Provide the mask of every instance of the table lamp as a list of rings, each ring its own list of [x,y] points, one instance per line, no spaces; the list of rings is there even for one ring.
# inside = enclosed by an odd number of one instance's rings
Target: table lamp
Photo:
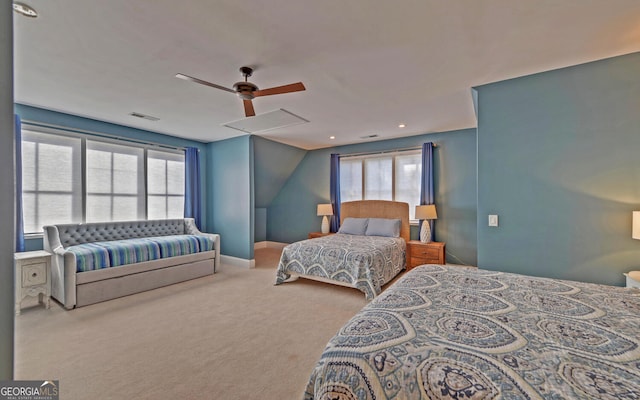
[[[434,204],[429,205],[417,205],[415,211],[415,218],[419,220],[424,220],[420,232],[420,241],[424,243],[430,243],[432,235],[429,220],[437,219],[437,215],[436,208]]]
[[[321,227],[321,231],[324,235],[325,234],[329,233],[329,222],[327,216],[333,215],[333,209],[331,204],[318,204],[317,207],[317,215],[319,216],[323,216]]]

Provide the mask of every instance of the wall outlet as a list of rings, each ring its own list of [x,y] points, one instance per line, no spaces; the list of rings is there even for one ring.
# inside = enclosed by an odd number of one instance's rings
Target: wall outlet
[[[497,227],[498,225],[498,215],[489,215],[488,218],[488,226],[493,227]]]

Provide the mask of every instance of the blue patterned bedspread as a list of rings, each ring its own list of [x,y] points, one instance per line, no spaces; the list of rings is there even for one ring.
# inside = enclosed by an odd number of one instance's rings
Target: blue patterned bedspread
[[[123,240],[88,243],[68,247],[66,250],[74,254],[76,258],[76,272],[82,272],[120,266],[135,263],[213,250],[213,240],[207,236],[195,235],[170,235],[166,236],[139,238]]]
[[[366,306],[331,339],[311,376],[304,399],[535,399],[640,399],[640,290],[464,268],[431,265],[414,268]]]
[[[341,234],[336,234],[297,242],[286,246],[283,250],[276,274],[276,285],[282,283],[294,274],[299,276],[318,277],[339,282],[358,289],[365,293],[367,299],[371,299],[381,292],[381,287],[392,279],[405,267],[406,253],[406,244],[403,238],[395,238],[375,236],[365,236]]]

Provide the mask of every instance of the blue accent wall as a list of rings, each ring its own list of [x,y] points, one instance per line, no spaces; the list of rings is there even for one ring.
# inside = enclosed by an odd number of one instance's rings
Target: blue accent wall
[[[631,211],[640,209],[640,129],[640,53],[627,55],[490,84],[478,87],[478,266],[487,268],[532,275],[617,285],[623,284],[623,272],[640,268],[640,242],[631,238]],[[499,214],[499,227],[487,227],[488,214]]]
[[[268,207],[279,192],[291,174],[303,158],[307,151],[296,147],[276,142],[257,136],[252,136],[254,147],[255,206],[258,208],[264,208]]]
[[[16,113],[20,115],[23,121],[32,121],[49,125],[57,126],[62,129],[66,128],[107,134],[113,136],[132,139],[171,146],[180,147],[196,147],[203,151],[206,148],[205,143],[150,131],[111,123],[98,120],[40,108],[16,103],[14,107]]]
[[[253,172],[252,147],[249,135],[209,143],[207,147],[207,169],[209,178],[207,190],[210,201],[207,206],[208,212],[208,226],[212,226],[212,232],[219,233],[221,237],[221,254],[243,259],[253,259],[254,228]]]
[[[262,208],[256,207],[254,216],[255,220],[254,225],[255,229],[254,230],[254,241],[257,242],[267,241],[267,208]]]
[[[268,208],[291,174],[306,154],[306,150],[273,141],[257,136],[250,136],[253,144],[254,166],[253,171],[255,211],[255,242],[267,241]]]
[[[268,208],[267,240],[288,243],[306,238],[309,232],[320,230],[321,218],[316,215],[316,204],[329,202],[330,153],[338,153],[344,155],[355,153],[381,151],[420,146],[424,142],[431,141],[437,144],[434,154],[434,166],[436,201],[438,209],[438,218],[435,232],[437,240],[447,242],[447,262],[476,265],[476,129],[469,129],[442,133],[436,133],[308,151],[303,159]],[[417,228],[412,228],[412,238],[418,238]]]

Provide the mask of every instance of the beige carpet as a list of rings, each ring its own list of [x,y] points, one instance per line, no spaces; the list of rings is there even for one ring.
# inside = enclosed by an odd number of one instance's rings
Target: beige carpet
[[[60,399],[301,399],[309,376],[325,345],[341,326],[366,304],[364,294],[356,290],[302,279],[274,287],[275,272],[280,250],[261,249],[256,252],[256,269],[249,270],[223,264],[215,275],[69,311],[53,301],[50,311],[41,306],[26,307],[16,319],[16,379],[60,380]]]

